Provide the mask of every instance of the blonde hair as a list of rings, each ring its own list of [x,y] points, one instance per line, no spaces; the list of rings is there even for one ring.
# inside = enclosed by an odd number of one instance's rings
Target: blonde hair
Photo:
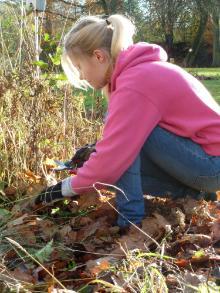
[[[74,86],[82,88],[86,88],[89,84],[85,81],[80,80],[78,70],[73,65],[71,61],[71,56],[76,55],[85,55],[92,56],[94,50],[99,49],[105,49],[108,53],[111,59],[111,62],[114,64],[117,57],[121,50],[125,49],[133,44],[133,36],[135,32],[135,27],[129,19],[124,16],[115,14],[110,16],[106,19],[100,17],[94,16],[88,16],[80,18],[74,25],[70,31],[66,34],[64,41],[64,50],[61,61],[62,62],[62,66],[69,80]]]

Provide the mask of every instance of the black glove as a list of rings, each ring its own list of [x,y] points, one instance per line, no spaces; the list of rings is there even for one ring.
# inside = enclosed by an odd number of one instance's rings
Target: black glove
[[[84,146],[78,149],[75,154],[70,161],[65,162],[65,165],[71,167],[71,166],[79,168],[83,166],[83,165],[89,158],[91,154],[92,153],[96,151],[95,147],[95,143],[93,144],[87,144]]]
[[[53,202],[64,199],[61,188],[62,186],[62,181],[54,185],[49,187],[45,189],[37,196],[35,200],[35,204],[45,203],[46,204],[52,202]]]

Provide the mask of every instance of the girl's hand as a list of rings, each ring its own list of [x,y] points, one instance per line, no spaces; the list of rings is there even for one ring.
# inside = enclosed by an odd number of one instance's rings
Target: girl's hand
[[[72,197],[67,197],[62,195],[62,181],[58,183],[57,184],[46,188],[39,194],[38,195],[35,200],[35,204],[50,204],[48,203],[59,201],[67,198],[69,199],[75,197],[73,198],[78,198],[78,194],[70,196]]]

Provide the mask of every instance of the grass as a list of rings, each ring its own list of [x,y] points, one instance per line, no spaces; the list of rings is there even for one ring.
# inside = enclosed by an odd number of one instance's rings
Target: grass
[[[187,71],[194,75],[199,77],[203,77],[204,79],[202,82],[207,88],[218,103],[220,104],[220,68],[187,68]],[[205,79],[206,78],[214,78],[212,79]]]
[[[214,77],[218,77],[220,80],[220,68],[187,68],[187,71],[191,71],[189,72],[196,74],[200,76]]]
[[[207,88],[218,103],[220,104],[220,79],[218,80],[206,80],[202,81],[203,83]]]

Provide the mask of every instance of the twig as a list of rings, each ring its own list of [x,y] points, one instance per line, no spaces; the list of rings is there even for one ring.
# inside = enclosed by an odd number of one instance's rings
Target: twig
[[[161,248],[160,244],[148,234],[136,225],[129,220],[122,214],[108,201],[106,202],[121,216],[129,222],[129,224],[130,224],[138,230],[143,234],[146,236],[157,245],[158,248]],[[113,185],[108,184],[100,182],[95,182],[97,183],[93,184],[94,189],[97,191],[100,196],[100,197],[104,197],[103,196],[100,191],[101,190],[99,190],[94,186],[97,184],[103,185],[106,186],[115,188],[117,190],[121,191],[126,198],[128,200],[129,200],[123,191],[119,188]]]
[[[52,273],[46,268],[36,259],[24,248],[17,242],[14,240],[10,238],[6,237],[7,241],[9,242],[21,250],[25,253],[35,262],[40,266],[55,280],[62,288],[66,290],[66,288]]]

